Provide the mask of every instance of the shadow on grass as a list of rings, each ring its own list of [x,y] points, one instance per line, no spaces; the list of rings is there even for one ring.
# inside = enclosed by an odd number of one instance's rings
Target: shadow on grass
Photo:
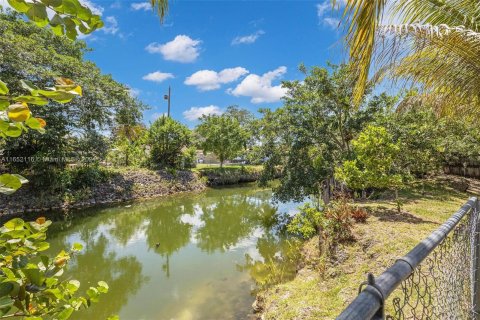
[[[421,183],[416,183],[399,192],[399,196],[403,204],[410,204],[421,200],[432,201],[454,201],[460,199],[466,199],[474,194],[467,192],[463,192],[456,190],[448,185],[444,182],[434,181],[425,181],[423,187]],[[393,191],[387,191],[382,194],[378,200],[394,201],[395,197]]]
[[[397,210],[381,206],[379,206],[372,210],[368,210],[370,215],[376,217],[381,221],[386,222],[401,222],[415,224],[438,224],[438,223],[420,218],[410,213],[404,211],[398,212]]]

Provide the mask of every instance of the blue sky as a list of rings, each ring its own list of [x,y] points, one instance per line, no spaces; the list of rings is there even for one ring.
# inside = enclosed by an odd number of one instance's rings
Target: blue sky
[[[275,108],[281,105],[280,99],[284,92],[280,85],[281,80],[303,79],[297,68],[299,64],[325,66],[327,61],[339,63],[345,58],[337,28],[338,13],[333,12],[329,0],[319,1],[185,1],[179,0],[171,2],[169,13],[163,26],[147,2],[83,0],[100,12],[106,27],[84,38],[93,51],[86,54],[86,58],[95,62],[103,72],[111,74],[117,81],[127,84],[137,97],[152,108],[144,113],[144,122],[147,124],[166,111],[167,104],[163,97],[170,85],[172,89],[172,116],[191,127],[195,126],[197,117],[203,113],[221,113],[227,106],[235,104],[254,112],[263,107]]]

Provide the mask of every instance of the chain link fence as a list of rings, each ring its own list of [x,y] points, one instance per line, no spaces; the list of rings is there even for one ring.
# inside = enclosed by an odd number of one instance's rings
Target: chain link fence
[[[393,266],[388,269],[377,278],[369,274],[368,279],[360,288],[359,296],[345,309],[337,319],[341,320],[352,319],[358,320],[363,319],[436,319],[447,320],[480,319],[480,253],[479,202],[477,198],[471,198],[467,203],[440,227],[405,256],[397,260]]]

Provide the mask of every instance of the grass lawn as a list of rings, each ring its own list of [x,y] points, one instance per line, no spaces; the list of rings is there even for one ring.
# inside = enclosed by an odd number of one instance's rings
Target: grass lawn
[[[371,272],[377,276],[394,263],[397,258],[404,255],[454,213],[473,194],[457,191],[437,180],[427,181],[423,191],[419,184],[399,194],[404,202],[403,212],[397,214],[394,201],[386,199],[382,200],[367,201],[358,205],[369,208],[370,216],[365,224],[355,224],[354,231],[356,242],[340,245],[335,255],[328,264],[322,278],[316,266],[317,256],[316,238],[305,244],[304,249],[307,266],[300,271],[294,280],[269,289],[262,294],[265,304],[265,319],[334,319],[357,294],[360,283],[366,280],[366,273]],[[391,301],[387,301],[387,306],[391,306]]]

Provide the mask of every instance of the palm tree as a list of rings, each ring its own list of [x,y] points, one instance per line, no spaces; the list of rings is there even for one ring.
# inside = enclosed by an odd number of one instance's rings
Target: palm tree
[[[369,75],[373,68],[376,73],[375,81],[386,75],[396,79],[402,79],[408,84],[418,84],[421,91],[421,97],[443,112],[463,113],[480,110],[480,2],[476,0],[346,0],[344,19],[346,34],[345,38],[351,60],[356,68],[357,79],[353,98],[357,104],[361,101],[369,80]],[[338,0],[332,0],[335,5]]]

